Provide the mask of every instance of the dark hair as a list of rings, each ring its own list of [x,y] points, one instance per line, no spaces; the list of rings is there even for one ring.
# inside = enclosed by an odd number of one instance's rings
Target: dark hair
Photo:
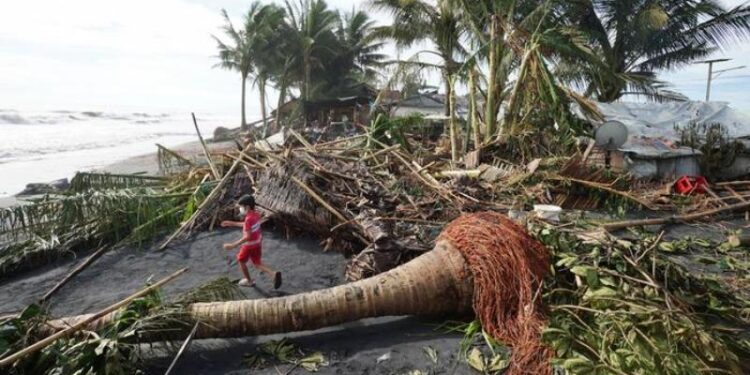
[[[249,195],[244,195],[239,198],[239,199],[237,203],[240,205],[244,206],[248,206],[251,210],[255,208],[255,200],[253,196]]]

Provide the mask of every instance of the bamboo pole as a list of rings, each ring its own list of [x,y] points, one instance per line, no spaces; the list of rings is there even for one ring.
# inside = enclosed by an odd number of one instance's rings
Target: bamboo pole
[[[105,245],[87,258],[79,265],[68,274],[64,279],[59,282],[40,299],[40,302],[44,302],[48,300],[51,296],[69,281],[74,277],[81,272],[87,267],[112,247]]]
[[[208,207],[208,203],[211,202],[222,189],[229,179],[234,173],[238,166],[241,164],[239,159],[236,159],[230,169],[227,173],[201,204],[188,221],[184,222],[157,250],[164,250],[178,235],[182,234],[185,229],[193,224],[196,218],[200,214]],[[252,145],[250,144],[241,152],[244,152]]]
[[[601,226],[606,230],[617,230],[635,226],[654,225],[659,225],[664,224],[695,221],[706,217],[722,213],[734,211],[743,209],[750,208],[750,202],[744,202],[742,203],[733,205],[710,210],[691,214],[671,216],[666,218],[648,219],[616,222],[604,224]]]
[[[290,128],[289,131],[307,150],[311,150],[313,146],[306,140],[300,134],[294,130]]]
[[[201,144],[206,158],[213,174],[215,179],[219,180],[221,177],[212,160],[210,154],[203,138],[199,129],[195,115],[191,113],[194,125]]]
[[[365,162],[378,156],[382,154],[388,153],[394,150],[396,150],[400,148],[400,144],[397,144],[380,150],[374,153],[372,153],[361,160]]]
[[[306,192],[314,199],[335,216],[342,222],[346,222],[348,220],[340,212],[331,206],[319,195],[313,190],[297,178],[294,176],[290,176],[291,180]]]
[[[145,295],[167,283],[186,272],[188,268],[184,268],[150,286],[136,293],[131,295],[123,300],[112,305],[90,316],[63,330],[49,336],[35,343],[28,347],[0,360],[0,367],[7,366],[28,355],[36,352],[46,347],[58,339],[62,338],[80,330],[85,328],[88,324],[128,304],[134,300]]]

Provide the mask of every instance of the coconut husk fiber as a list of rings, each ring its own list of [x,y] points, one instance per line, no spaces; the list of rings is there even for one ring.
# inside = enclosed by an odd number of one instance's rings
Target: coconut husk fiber
[[[551,374],[549,360],[553,352],[541,344],[541,332],[546,322],[541,301],[541,289],[544,278],[549,269],[549,254],[545,247],[529,236],[525,230],[503,215],[491,211],[461,216],[447,226],[438,238],[447,240],[461,252],[469,265],[474,280],[473,309],[484,330],[494,338],[512,347],[511,363],[507,373],[511,375],[526,374]]]

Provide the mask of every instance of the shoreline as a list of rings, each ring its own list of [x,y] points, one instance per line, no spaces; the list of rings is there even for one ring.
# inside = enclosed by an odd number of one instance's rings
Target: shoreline
[[[100,168],[94,168],[80,172],[96,172],[116,174],[137,174],[142,173],[148,175],[159,175],[158,154],[156,146],[154,144],[154,151],[148,153],[127,157],[106,165]],[[200,141],[196,140],[180,144],[169,149],[202,163],[204,161],[203,152]],[[0,197],[0,208],[9,208],[20,204],[24,204],[29,199],[40,197],[40,195],[18,196],[19,192],[15,194],[5,197]],[[227,151],[236,147],[234,141],[218,141],[214,142],[213,139],[206,139],[206,145],[212,153]],[[28,181],[27,184],[36,183],[46,183],[52,181],[52,179],[45,181]],[[70,181],[73,176],[65,177]]]

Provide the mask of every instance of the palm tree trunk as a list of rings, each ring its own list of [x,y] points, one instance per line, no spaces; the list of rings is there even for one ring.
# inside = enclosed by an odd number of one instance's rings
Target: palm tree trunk
[[[245,105],[246,99],[246,83],[247,77],[246,75],[242,75],[242,81],[241,104],[241,130],[244,131],[248,130],[247,129],[246,114],[246,109]]]
[[[535,47],[532,47],[526,51],[521,64],[516,82],[508,102],[507,114],[506,114],[503,128],[503,132],[510,135],[516,134],[518,118],[518,112],[517,105],[520,93],[522,87],[528,72],[529,66]],[[510,129],[506,128],[510,125]]]
[[[260,99],[261,112],[263,124],[262,138],[264,139],[267,137],[268,125],[267,113],[266,102],[266,87],[267,79],[264,75],[263,77],[259,77],[258,84]]]
[[[480,150],[483,143],[482,140],[480,125],[476,115],[477,110],[476,97],[476,70],[472,68],[469,75],[469,84],[470,106],[470,120],[471,126],[470,128],[473,132],[473,137],[475,148],[475,150]],[[467,136],[468,139],[468,133]]]
[[[371,317],[415,315],[430,316],[461,315],[471,312],[474,286],[468,265],[463,255],[447,241],[443,240],[438,242],[433,250],[395,269],[367,279],[327,289],[278,298],[191,304],[186,310],[191,319],[202,323],[196,334],[195,338],[241,337],[266,334],[312,330]],[[53,330],[62,329],[91,315],[82,315],[49,322],[48,327]],[[87,329],[94,330],[105,325],[116,316],[116,312],[92,322]],[[163,331],[152,336],[140,337],[144,341],[165,339]],[[188,333],[177,329],[176,338]]]
[[[311,72],[309,50],[306,50],[304,56],[304,62],[303,60],[304,68],[304,90],[303,94],[302,109],[302,113],[304,117],[304,123],[306,127],[308,125],[307,102],[309,101],[310,93],[310,76]]]
[[[281,109],[285,103],[287,86],[285,80],[282,80],[279,90],[279,96],[277,102],[276,112],[275,125],[276,131],[280,130],[282,125],[281,120],[282,122]]]
[[[454,78],[455,80],[455,76],[448,79],[450,90],[447,98],[449,105],[449,121],[450,131],[451,153],[451,157],[453,162],[458,162],[458,148],[457,129],[455,111]]]
[[[497,39],[497,16],[492,14],[491,18],[490,29],[489,60],[488,73],[489,75],[487,83],[487,97],[485,103],[485,108],[486,112],[485,117],[486,128],[485,141],[489,141],[496,131],[497,114],[495,102],[496,102],[496,79],[498,63],[498,55],[497,46],[499,42]]]

